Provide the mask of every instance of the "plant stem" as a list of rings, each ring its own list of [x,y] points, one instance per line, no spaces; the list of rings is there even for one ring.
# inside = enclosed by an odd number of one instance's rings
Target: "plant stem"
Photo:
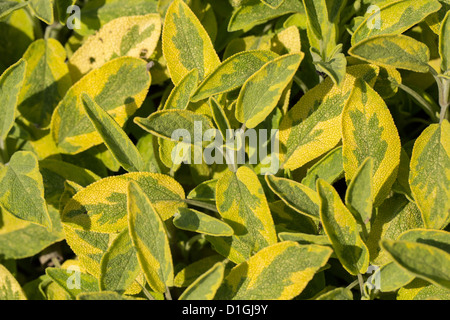
[[[429,68],[430,72],[433,76],[437,84],[439,93],[439,103],[441,110],[440,112],[439,123],[442,123],[446,117],[447,113],[450,103],[449,99],[450,89],[450,80],[439,77],[439,74],[430,65]]]
[[[357,276],[358,277],[358,281],[360,289],[361,295],[361,297],[364,293],[364,280],[361,274],[359,272]]]
[[[185,199],[184,202],[190,205],[195,206],[212,211],[218,213],[217,209],[215,206],[215,205],[199,201],[195,200]]]
[[[412,89],[403,84],[398,84],[398,87],[407,93],[415,99],[423,108],[422,108],[435,122],[438,121],[437,116],[436,116],[432,106],[425,99]]]
[[[7,163],[9,159],[8,158],[8,153],[6,143],[6,141],[0,139],[0,161],[4,164],[6,164]]]
[[[148,300],[152,300],[152,301],[156,299],[149,293],[149,292],[140,282],[136,280],[136,284],[137,282],[138,284],[142,289],[145,295],[148,299]]]
[[[346,287],[346,288],[350,290],[353,289],[357,284],[358,286],[359,280],[356,280],[354,281]]]
[[[166,287],[166,289],[165,296],[167,300],[172,300],[172,297],[170,291],[168,287]]]

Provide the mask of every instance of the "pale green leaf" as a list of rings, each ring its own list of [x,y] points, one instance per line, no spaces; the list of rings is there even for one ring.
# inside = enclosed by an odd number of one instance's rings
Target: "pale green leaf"
[[[18,282],[4,265],[0,264],[0,300],[28,300],[20,285]]]
[[[82,96],[84,110],[92,123],[110,151],[118,162],[119,162],[124,169],[130,172],[138,172],[144,170],[144,162],[141,155],[133,143],[128,136],[114,119],[94,101],[92,99],[88,94],[83,93]]]
[[[168,240],[164,225],[159,214],[156,210],[151,201],[144,192],[139,185],[134,182],[130,182],[128,186],[128,191],[127,195],[128,203],[128,209],[129,229],[133,245],[136,250],[139,263],[143,271],[148,284],[157,292],[163,293],[166,292],[167,288],[173,285],[173,279],[174,275],[172,257]]]
[[[39,170],[38,160],[33,153],[26,151],[19,151],[13,155],[6,170],[0,171],[0,205],[9,212],[18,218],[44,226],[50,229],[52,224],[44,197],[44,186],[42,176]]]
[[[189,231],[205,234],[212,236],[232,236],[234,232],[232,228],[228,224],[213,217],[195,210],[186,208],[180,208],[174,216],[173,223],[177,228]]]
[[[215,264],[212,268],[202,275],[187,288],[179,298],[179,300],[213,300],[216,293],[222,282],[224,275],[225,268],[223,263],[219,263]]]

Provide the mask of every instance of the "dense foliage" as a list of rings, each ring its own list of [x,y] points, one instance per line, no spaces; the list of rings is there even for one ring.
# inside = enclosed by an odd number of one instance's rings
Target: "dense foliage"
[[[446,0],[158,0],[0,0],[0,299],[224,299],[450,299],[450,137],[449,108],[450,100],[450,1]]]

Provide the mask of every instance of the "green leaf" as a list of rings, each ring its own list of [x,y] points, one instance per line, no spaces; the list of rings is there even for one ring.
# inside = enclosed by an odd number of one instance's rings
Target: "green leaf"
[[[18,96],[24,80],[27,63],[25,60],[21,60],[9,68],[0,76],[0,112],[2,115],[2,119],[0,122],[0,141],[4,141],[12,128],[15,120],[16,112],[16,108],[18,101]]]
[[[314,61],[315,66],[319,72],[322,72],[331,77],[335,84],[340,85],[343,81],[345,77],[346,71],[347,61],[345,56],[342,52],[342,45],[335,46],[335,48],[331,57],[330,57],[325,60],[320,60],[318,55],[312,50],[311,51]]]
[[[200,82],[215,69],[220,65],[220,60],[206,31],[198,19],[188,6],[182,0],[175,0],[170,6],[167,12],[164,24],[163,37],[163,51],[172,80],[176,86],[187,73],[193,69],[197,68]]]
[[[302,233],[298,233],[280,232],[278,235],[281,241],[294,241],[302,245],[308,245],[312,244],[317,245],[332,247],[331,243],[327,235],[319,235]]]
[[[290,109],[280,124],[280,131],[279,136],[281,153],[279,162],[283,163],[283,168],[293,170],[298,168],[326,153],[336,147],[342,138],[342,111],[349,98],[355,82],[357,78],[361,78],[370,83],[374,83],[378,73],[377,67],[366,65],[358,65],[347,68],[347,74],[341,86],[335,85],[332,80],[328,78],[319,85],[308,91],[292,109]]]
[[[441,6],[439,1],[431,0],[403,0],[389,3],[365,18],[353,34],[351,41],[352,45],[354,45],[366,39],[379,35],[396,34],[400,34],[417,24],[429,15],[439,10]],[[379,26],[376,25],[379,20]]]
[[[99,280],[101,290],[108,290],[123,293],[131,286],[137,277],[141,270],[135,249],[133,245],[130,237],[128,228],[122,231],[114,240],[103,256],[101,263],[101,272]]]
[[[423,228],[423,223],[420,212],[415,203],[408,201],[402,194],[394,194],[393,196],[387,199],[381,204],[371,225],[370,233],[366,243],[369,249],[371,260],[374,264],[381,265],[387,264],[392,260],[388,254],[380,247],[379,243],[381,239],[396,240],[400,234],[410,229],[419,228]]]
[[[141,155],[133,143],[128,136],[114,119],[94,101],[92,99],[88,94],[83,93],[82,98],[84,110],[99,134],[114,157],[121,165],[124,169],[130,172],[138,172],[144,170],[144,162]]]
[[[139,263],[144,273],[146,279],[151,288],[157,292],[164,293],[168,287],[173,285],[173,266],[172,257],[168,240],[163,222],[151,201],[140,187],[135,182],[130,182],[128,186],[128,191],[127,195],[128,203],[128,209],[129,229],[133,245],[136,250]]]
[[[191,285],[198,278],[219,262],[221,262],[225,259],[220,255],[214,255],[204,258],[202,258],[191,264],[190,264],[177,273],[176,277],[174,279],[174,286],[179,287],[187,287]]]
[[[68,64],[72,78],[77,81],[92,70],[99,68],[112,59],[124,56],[139,58],[147,60],[150,58],[155,50],[161,34],[161,20],[158,14],[147,14],[149,15],[120,17],[111,21],[106,24],[95,34],[89,37],[77,51],[71,56]]]
[[[99,290],[98,280],[93,276],[76,270],[52,268],[47,268],[45,272],[50,278],[62,288],[74,299],[81,293],[86,292],[98,292]]]
[[[450,291],[446,289],[439,286],[434,285],[424,280],[420,279],[414,279],[411,283],[404,287],[400,288],[397,295],[397,300],[450,300]]]
[[[190,99],[197,87],[198,81],[198,69],[194,69],[185,75],[185,76],[172,91],[167,99],[165,104],[163,110],[175,109],[180,110],[184,110],[189,106]]]
[[[92,184],[79,192],[67,203],[62,214],[62,220],[64,224],[76,229],[106,233],[118,233],[127,227],[127,184],[131,181],[137,182],[152,202],[153,207],[161,214],[163,220],[166,220],[173,216],[179,207],[184,207],[184,191],[180,184],[172,178],[166,175],[150,173],[130,173],[120,176],[115,176],[103,179]]]
[[[269,203],[269,205],[271,212],[275,225],[277,232],[299,232],[311,234],[317,234],[317,228],[316,224],[314,220],[305,215],[297,213],[299,211],[294,210],[281,200]]]
[[[219,65],[198,87],[192,99],[195,102],[208,98],[215,95],[231,91],[240,87],[246,82],[248,78],[254,74],[266,64],[276,58],[277,54],[270,51],[256,50],[254,51],[246,51],[238,53],[230,57]]]
[[[333,184],[338,180],[344,176],[342,149],[341,145],[331,151],[315,164],[310,168],[308,170],[306,176],[302,179],[301,183],[311,189],[316,189],[316,180],[320,178],[331,184]]]
[[[64,48],[59,41],[52,39],[45,40],[41,39],[32,43],[22,58],[27,61],[27,70],[23,86],[20,93],[18,109],[23,117],[41,128],[45,128],[49,126],[52,114],[54,110],[70,88],[72,83],[68,68],[65,62],[66,58],[66,53]]]
[[[398,238],[398,240],[411,241],[426,244],[443,250],[450,253],[450,233],[446,231],[440,230],[418,229],[411,229],[401,234]]]
[[[243,86],[236,104],[236,117],[240,122],[245,124],[249,128],[254,128],[266,118],[273,111],[281,97],[284,90],[290,82],[295,74],[304,56],[304,53],[295,53],[279,57],[265,65],[248,79]]]
[[[136,300],[135,298],[128,296],[124,296],[112,291],[104,291],[100,292],[95,292],[83,293],[79,294],[76,298],[78,300],[92,300],[96,301],[109,300],[117,301],[126,300]]]
[[[295,181],[283,178],[279,178],[274,176],[266,175],[266,181],[271,190],[284,202],[291,208],[302,214],[307,216],[316,220],[320,220],[319,207],[320,201],[317,192]]]
[[[259,0],[251,0],[243,3],[233,14],[229,22],[228,28],[228,32],[231,32],[243,29],[248,30],[257,25],[262,24],[269,20],[276,18],[289,13],[300,12],[304,11],[304,10],[299,0],[286,0],[279,6],[275,9],[273,9],[264,4]]]
[[[216,197],[215,193],[216,191],[217,179],[212,179],[214,180],[209,180],[202,183],[198,185],[188,194],[187,199],[193,200],[204,201],[215,201]]]
[[[352,181],[355,177],[357,170],[368,157],[373,158],[373,191],[374,207],[379,206],[383,200],[388,194],[392,185],[396,179],[398,167],[400,162],[400,155],[401,147],[399,135],[393,119],[387,106],[380,96],[366,83],[362,81],[358,81],[344,109],[342,119],[343,136],[342,140],[343,148],[345,177],[347,181]]]
[[[55,110],[52,117],[51,130],[52,136],[59,149],[63,153],[76,154],[102,143],[103,140],[84,112],[81,97],[82,93],[88,94],[101,108],[109,113],[120,126],[124,126],[129,117],[141,106],[147,94],[151,81],[150,73],[147,71],[146,62],[140,59],[129,57],[122,57],[108,62],[100,68],[94,70],[77,82],[67,93]]]
[[[274,9],[278,8],[285,0],[261,0],[262,2],[271,8]]]
[[[29,0],[28,3],[30,8],[34,15],[44,22],[49,25],[53,24],[54,20],[53,11],[53,1],[49,0]]]
[[[356,220],[342,202],[339,195],[333,187],[323,180],[319,179],[317,183],[318,192],[320,197],[320,216],[324,229],[332,244],[335,252],[343,267],[350,273],[354,275],[365,273],[369,265],[369,252],[359,234],[358,227]]]
[[[9,15],[13,12],[22,8],[28,5],[28,3],[24,2],[25,3],[21,3],[14,1],[2,1],[4,0],[0,1],[0,20],[1,20]]]
[[[66,240],[69,246],[79,259],[81,268],[95,277],[100,279],[101,271],[101,259],[108,249],[110,243],[114,240],[117,235],[113,234],[103,233],[73,228],[65,224],[63,224]]]
[[[71,14],[70,10],[69,13],[67,12],[69,7],[75,5],[76,1],[77,0],[54,0],[54,5],[55,9],[54,13],[56,14],[55,19],[56,20],[58,20],[61,24],[65,25],[67,21]]]
[[[224,281],[217,293],[215,298],[221,300],[286,300],[291,299],[300,294],[317,271],[326,264],[331,254],[332,250],[325,247],[314,245],[303,246],[291,241],[287,241],[278,243],[263,249],[246,261],[233,268]]]
[[[450,45],[447,40],[450,36],[450,10],[446,15],[444,19],[441,24],[441,26],[439,38],[439,51],[441,59],[441,69],[444,74],[446,74],[450,75]]]
[[[28,300],[20,285],[18,282],[4,265],[0,264],[0,300]]]
[[[47,204],[52,206],[56,209],[60,209],[60,201],[65,189],[65,184],[70,181],[72,187],[74,183],[82,188],[91,184],[100,179],[100,177],[88,170],[69,163],[58,160],[50,159],[46,159],[39,162],[39,169],[42,175],[45,191],[44,193]]]
[[[209,98],[209,103],[212,115],[215,123],[222,136],[223,141],[227,141],[227,130],[232,130],[232,128],[224,109],[217,101],[215,98]]]
[[[33,153],[26,151],[19,151],[13,155],[6,170],[0,171],[0,205],[6,210],[18,218],[41,225],[50,229],[52,225],[51,219],[49,215],[44,197],[44,188],[42,176],[39,171],[38,161],[36,157]]]
[[[357,58],[385,67],[392,67],[423,73],[429,72],[429,68],[428,64],[430,59],[430,52],[427,46],[421,42],[407,36],[401,35],[380,35],[363,40],[355,45],[349,50],[349,54]]]
[[[412,157],[411,157],[409,182],[411,187],[412,193],[421,212],[426,227],[433,229],[440,229],[445,227],[450,221],[450,177],[449,173],[450,165],[450,123],[445,119],[440,125],[433,124],[426,128],[415,142]]]
[[[395,241],[389,240],[382,240],[381,244],[384,249],[387,250],[394,260],[398,264],[409,272],[432,283],[445,288],[450,289],[450,278],[448,271],[450,268],[450,253],[429,245],[410,241],[399,240]]]
[[[379,281],[380,288],[379,288],[381,292],[389,292],[398,290],[400,288],[405,286],[412,281],[416,277],[405,270],[396,263],[395,262],[391,262],[381,267],[377,272],[374,277],[378,277]]]
[[[336,288],[321,295],[314,300],[341,300],[339,301],[348,300],[353,300],[353,295],[350,289],[346,288]]]
[[[213,300],[216,293],[221,284],[224,277],[224,273],[225,269],[223,263],[219,263],[215,264],[212,268],[202,275],[187,288],[179,298],[179,300]]]
[[[185,132],[189,134],[187,139],[182,141],[189,144],[195,144],[195,137],[201,138],[202,133],[200,127],[202,127],[203,132],[210,129],[215,129],[210,119],[204,115],[187,110],[165,110],[152,113],[148,118],[135,118],[134,122],[143,129],[158,137],[171,141],[178,142],[178,140],[173,140],[172,136],[175,130],[186,130]]]
[[[186,208],[180,208],[174,216],[173,223],[177,228],[189,231],[205,234],[212,236],[232,236],[234,232],[232,228],[227,224],[215,218],[208,215],[195,210],[190,209]]]
[[[0,259],[22,259],[34,256],[46,248],[55,243],[63,240],[65,236],[61,226],[59,211],[49,206],[49,212],[52,222],[53,230],[50,231],[45,227],[26,221],[17,218],[5,210],[0,208],[0,213],[2,224],[0,228]]]
[[[254,253],[277,242],[275,230],[269,207],[261,185],[255,173],[250,169],[246,167],[240,167],[236,173],[228,171],[219,179],[216,189],[216,198],[217,208],[224,221],[234,229],[234,236],[225,238],[209,237],[207,238],[213,245],[219,253],[227,257],[232,261],[238,263],[245,261]]]
[[[373,199],[373,182],[372,178],[373,172],[373,158],[366,158],[358,169],[350,183],[346,192],[345,201],[346,206],[354,216],[358,223],[365,225],[369,224],[372,215]]]
[[[82,36],[92,35],[107,23],[117,18],[131,16],[146,15],[152,13],[158,13],[156,1],[140,0],[128,0],[125,2],[121,0],[91,0],[83,6],[80,13],[81,23],[81,29],[75,29],[76,33]]]

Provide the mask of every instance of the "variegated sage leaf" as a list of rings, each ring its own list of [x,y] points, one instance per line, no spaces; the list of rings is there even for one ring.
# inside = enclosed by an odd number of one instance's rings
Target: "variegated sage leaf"
[[[54,20],[53,9],[53,1],[51,0],[29,0],[28,3],[30,8],[34,15],[44,22],[49,25],[53,24]]]
[[[131,181],[128,185],[127,202],[128,200],[128,221],[131,238],[133,245],[136,250],[138,260],[147,281],[151,288],[157,292],[164,293],[168,287],[173,285],[173,263],[169,243],[163,222],[155,207],[139,185]]]
[[[417,278],[412,281],[412,282],[405,286],[399,289],[397,296],[397,300],[450,300],[450,292],[449,290],[433,284],[427,281]]]
[[[304,56],[304,53],[295,53],[279,57],[269,62],[247,80],[243,86],[236,104],[236,118],[248,128],[254,128],[260,123],[273,111],[281,97],[284,90],[290,82],[295,74]]]
[[[102,291],[100,292],[94,292],[82,293],[78,295],[77,294],[76,300],[92,300],[96,301],[107,300],[119,301],[124,300],[137,300],[137,299],[130,296],[121,295],[116,292],[112,291]]]
[[[233,228],[235,234],[231,237],[208,237],[208,241],[210,241],[219,253],[225,256],[234,262],[239,263],[245,261],[254,253],[277,242],[275,230],[271,214],[263,189],[256,175],[250,168],[244,167],[240,167],[236,173],[228,171],[219,179],[216,189],[216,202],[217,208],[224,221]]]
[[[14,1],[9,1],[5,0],[0,2],[0,20],[6,17],[15,11],[20,9],[28,5],[28,3],[22,3]]]
[[[215,265],[219,262],[224,262],[224,257],[216,254],[216,255],[209,256],[205,258],[202,258],[190,264],[177,273],[176,277],[174,279],[174,286],[179,287],[187,287],[191,285],[194,281],[209,270]]]
[[[300,213],[316,220],[320,220],[319,207],[320,201],[317,192],[295,181],[283,178],[279,178],[274,176],[266,175],[266,181],[271,190],[284,202],[290,207]]]
[[[339,301],[348,300],[353,300],[353,295],[350,289],[346,288],[337,288],[320,295],[320,296],[315,299],[316,300],[341,300]]]
[[[199,86],[191,100],[196,102],[207,98],[211,96],[231,91],[241,86],[246,82],[248,78],[254,74],[266,64],[276,58],[278,55],[271,51],[256,50],[252,51],[246,51],[238,53],[230,57],[220,64]]]
[[[158,137],[177,142],[179,140],[173,140],[172,136],[175,130],[184,130],[182,131],[189,135],[182,141],[189,144],[195,144],[195,138],[199,135],[196,133],[202,134],[201,130],[205,131],[211,129],[215,129],[211,121],[207,116],[187,110],[165,110],[152,113],[148,118],[135,118],[134,122],[140,126],[143,129]]]
[[[333,187],[323,180],[319,179],[317,183],[318,192],[320,197],[320,216],[324,229],[330,240],[337,256],[345,269],[351,274],[356,275],[359,273],[365,273],[369,265],[369,252],[360,235],[356,219],[352,215],[342,202],[339,195]]]
[[[448,272],[450,268],[450,253],[433,246],[416,242],[401,240],[394,241],[390,240],[382,240],[381,243],[382,247],[390,254],[396,263],[409,272],[432,283],[450,290],[450,276]]]
[[[228,32],[231,32],[243,29],[247,30],[257,25],[265,23],[267,21],[289,13],[302,12],[304,11],[302,4],[297,0],[286,0],[279,6],[275,9],[273,9],[261,2],[261,0],[250,0],[242,4],[233,14],[229,22],[228,28]]]
[[[121,17],[113,20],[104,25],[95,35],[90,36],[76,52],[69,59],[69,67],[72,78],[77,81],[94,69],[99,68],[112,59],[124,56],[128,56],[148,60],[155,50],[161,34],[161,20],[158,14],[149,14],[140,16]]]
[[[376,265],[384,265],[388,263],[392,260],[386,251],[381,248],[379,243],[381,239],[395,240],[404,232],[410,229],[421,228],[423,227],[423,223],[420,212],[415,203],[410,201],[400,194],[394,194],[393,196],[385,200],[378,208],[374,221],[372,222],[369,236],[366,242],[370,252],[371,262]]]
[[[179,208],[178,212],[174,216],[173,223],[177,228],[189,231],[205,234],[212,236],[232,236],[234,232],[230,226],[224,222],[218,219],[208,215],[200,212],[196,210],[185,208]]]
[[[363,40],[355,45],[349,50],[349,54],[357,58],[385,67],[393,67],[423,73],[429,72],[429,67],[430,53],[429,49],[425,44],[407,36],[401,35],[380,35]]]
[[[199,75],[200,82],[215,69],[220,65],[220,61],[210,39],[208,34],[198,19],[188,6],[182,0],[175,0],[170,6],[167,12],[164,24],[163,37],[163,51],[172,80],[176,86],[190,70],[197,68]]]
[[[356,79],[361,78],[370,84],[374,84],[378,73],[378,68],[367,65],[358,65],[347,68],[347,74],[341,86],[335,85],[332,80],[327,78],[319,85],[307,92],[300,100],[286,115],[281,122],[279,136],[281,153],[279,162],[283,163],[283,168],[292,170],[296,169],[326,153],[336,147],[342,138],[342,111],[349,98]]]
[[[387,195],[396,178],[399,164],[401,147],[399,135],[393,119],[385,103],[379,95],[366,83],[362,81],[357,81],[350,98],[347,103],[344,109],[342,118],[343,138],[343,151],[345,176],[347,181],[352,181],[354,178],[358,169],[369,156],[373,159],[373,189],[374,207],[378,206]]]
[[[144,170],[144,162],[141,155],[133,143],[128,136],[114,119],[104,110],[87,94],[83,93],[82,95],[83,107],[85,112],[110,151],[123,168],[129,172],[138,172]]]
[[[99,292],[99,287],[98,280],[92,275],[74,270],[57,268],[47,268],[46,273],[50,278],[67,292],[74,300],[78,294],[85,292]],[[77,283],[75,279],[76,278],[80,279]],[[77,271],[76,275],[73,274]]]
[[[450,221],[450,123],[445,119],[441,124],[433,124],[426,128],[415,142],[412,157],[411,157],[409,181],[412,193],[421,212],[426,227],[433,229],[440,229],[445,227]]]
[[[172,91],[166,101],[164,105],[163,110],[168,110],[172,109],[183,110],[187,108],[193,94],[197,87],[198,81],[198,69],[194,69],[185,75],[185,76]]]
[[[42,40],[43,39],[33,42],[25,53],[23,59],[27,61],[27,70],[23,86],[20,93],[18,109],[23,117],[29,121],[42,128],[48,127],[50,123],[52,114],[54,110],[65,95],[72,85],[72,81],[70,77],[68,68],[65,62],[66,56],[66,52],[60,42],[54,39]]]
[[[28,300],[23,290],[18,282],[6,267],[0,264],[0,300]]]
[[[0,141],[4,141],[12,128],[15,120],[17,103],[18,103],[18,96],[24,80],[27,64],[25,60],[21,60],[9,68],[0,76],[0,114],[2,114],[0,122]]]
[[[314,245],[303,245],[290,241],[285,241],[270,246],[263,249],[246,261],[238,265],[226,276],[222,285],[219,289],[215,298],[221,300],[286,300],[291,299],[300,294],[318,270],[326,264],[332,252],[330,248]]]
[[[450,45],[448,40],[447,40],[450,36],[450,10],[446,15],[444,19],[441,24],[439,39],[439,51],[441,59],[441,69],[444,74],[450,76]]]
[[[369,224],[372,215],[373,203],[373,181],[372,177],[373,173],[373,159],[369,157],[370,158],[366,158],[358,169],[350,183],[346,192],[345,203],[354,216],[358,223],[359,223],[363,226]]]
[[[101,263],[101,271],[99,281],[101,291],[102,290],[108,290],[123,293],[131,286],[141,271],[136,252],[131,240],[128,228],[125,228],[114,240],[103,256]]]
[[[270,8],[275,9],[279,7],[285,0],[261,0],[264,4],[268,5]]]
[[[84,112],[81,99],[81,93],[87,93],[103,109],[109,113],[119,125],[123,126],[128,119],[142,104],[147,94],[151,81],[150,73],[147,71],[146,62],[140,59],[129,57],[123,57],[112,60],[98,69],[94,70],[77,82],[67,93],[55,110],[52,117],[51,130],[52,136],[61,152],[71,154],[77,154],[103,142],[101,137]]]
[[[216,293],[222,282],[224,277],[225,268],[223,263],[219,262],[220,263],[215,264],[212,268],[195,280],[183,293],[179,298],[179,300],[213,300],[216,294]]]
[[[402,287],[406,286],[409,283],[414,280],[415,276],[404,269],[394,262],[391,262],[382,266],[379,270],[375,271],[375,279],[379,278],[379,288],[381,292],[388,292],[395,291]]]
[[[343,162],[342,147],[340,146],[331,151],[309,169],[308,170],[306,176],[302,179],[301,183],[311,189],[315,189],[317,179],[321,178],[331,184],[335,183],[336,181],[344,176]]]
[[[46,202],[44,198],[44,186],[42,176],[39,170],[38,160],[33,153],[26,151],[19,151],[14,154],[5,170],[0,170],[0,205],[6,210],[18,218],[41,225],[50,229],[52,225],[51,219],[48,211]]]
[[[224,142],[225,141],[227,140],[227,134],[228,130],[232,130],[230,122],[226,114],[224,109],[218,102],[215,98],[209,98],[209,103],[212,115],[215,123],[222,136]]]
[[[183,200],[185,196],[183,189],[174,179],[166,175],[150,173],[130,173],[120,176],[116,176],[103,179],[92,184],[79,192],[67,203],[62,214],[62,219],[63,223],[75,229],[105,233],[118,233],[127,227],[127,214],[126,216],[127,200],[126,196],[127,190],[127,184],[131,181],[138,183],[152,202],[153,207],[160,213],[163,220],[166,220],[173,216],[179,207],[185,207]]]
[[[402,0],[388,3],[379,10],[375,10],[372,14],[367,16],[360,24],[359,26],[353,34],[351,42],[353,46],[365,39],[379,35],[394,34],[400,34],[417,24],[431,14],[439,10],[441,6],[438,0]]]
[[[82,36],[86,36],[94,34],[103,26],[113,20],[122,17],[144,15],[158,13],[156,1],[140,0],[128,0],[125,2],[121,0],[91,0],[82,7],[80,14],[80,29],[76,29],[73,31]]]

